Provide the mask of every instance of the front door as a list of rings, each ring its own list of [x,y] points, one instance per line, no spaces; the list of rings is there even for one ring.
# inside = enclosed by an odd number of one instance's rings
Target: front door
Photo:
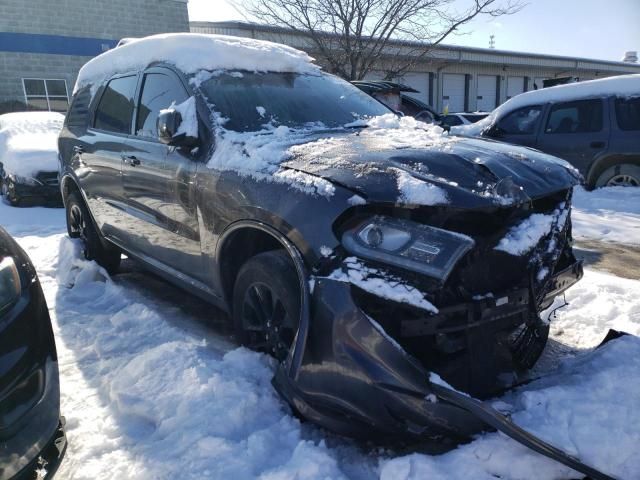
[[[499,119],[498,121],[485,135],[504,142],[532,147],[536,147],[536,141],[541,122],[544,107],[541,105],[533,105],[531,106],[523,107],[512,112]]]
[[[128,224],[128,245],[132,245],[133,252],[146,257],[146,261],[154,261],[190,276],[197,277],[203,267],[193,259],[200,254],[199,234],[186,246],[181,231],[176,225],[175,193],[176,169],[176,149],[160,142],[157,133],[157,119],[160,111],[183,102],[188,98],[187,91],[179,78],[169,68],[153,67],[144,72],[141,82],[134,134],[123,157],[123,188],[130,220]],[[185,166],[180,171],[189,170],[193,162],[185,157]],[[195,162],[192,175],[195,176]],[[197,224],[193,230],[198,231]]]
[[[589,99],[558,103],[551,106],[544,128],[538,138],[538,148],[546,153],[556,156],[568,161],[586,175],[589,166],[594,158],[601,155],[608,147],[610,131],[608,117],[608,111],[602,99]]]

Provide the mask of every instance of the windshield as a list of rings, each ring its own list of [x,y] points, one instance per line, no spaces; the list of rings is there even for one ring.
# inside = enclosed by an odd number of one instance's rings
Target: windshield
[[[265,124],[270,123],[275,126],[302,127],[320,123],[327,127],[339,127],[361,118],[381,115],[391,112],[385,106],[349,83],[331,75],[326,74],[270,73],[225,72],[214,76],[202,83],[200,87],[212,109],[228,120],[223,124],[226,129],[242,132],[261,130]]]

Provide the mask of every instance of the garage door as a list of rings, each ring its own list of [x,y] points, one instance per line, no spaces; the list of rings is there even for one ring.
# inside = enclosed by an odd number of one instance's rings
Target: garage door
[[[405,94],[429,104],[429,73],[405,73],[402,78],[398,79],[398,82],[405,84],[419,91],[417,93],[412,93],[408,92]]]
[[[520,76],[509,76],[507,79],[507,94],[506,96],[507,100],[523,92],[524,92],[524,77]]]
[[[447,106],[450,113],[455,112],[463,112],[465,108],[465,74],[443,74],[442,79],[443,84],[442,93],[442,109],[444,112]]]
[[[493,75],[478,75],[477,86],[477,105],[476,107],[477,111],[484,111],[488,112],[493,110],[496,106],[496,97],[497,77]]]

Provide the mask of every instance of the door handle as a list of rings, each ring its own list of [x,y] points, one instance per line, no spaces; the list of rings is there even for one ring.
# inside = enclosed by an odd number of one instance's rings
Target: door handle
[[[132,166],[137,166],[141,163],[139,159],[136,158],[138,157],[132,156],[123,156],[123,158],[124,162]]]
[[[73,147],[73,152],[77,154],[81,154],[84,153],[84,150],[82,146],[79,146],[77,145]]]
[[[606,144],[604,141],[594,141],[590,143],[590,147],[596,149],[604,148]]]

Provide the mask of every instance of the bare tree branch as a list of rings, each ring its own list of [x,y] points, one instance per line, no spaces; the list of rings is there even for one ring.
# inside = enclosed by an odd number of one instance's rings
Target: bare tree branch
[[[526,5],[520,0],[468,0],[468,7],[460,11],[453,8],[454,0],[234,0],[234,7],[248,19],[273,26],[283,27],[302,35],[310,41],[316,56],[331,72],[349,80],[362,79],[374,69],[383,70],[388,78],[400,76],[418,63],[426,61],[432,49],[473,19],[481,15],[496,17],[516,13]]]

